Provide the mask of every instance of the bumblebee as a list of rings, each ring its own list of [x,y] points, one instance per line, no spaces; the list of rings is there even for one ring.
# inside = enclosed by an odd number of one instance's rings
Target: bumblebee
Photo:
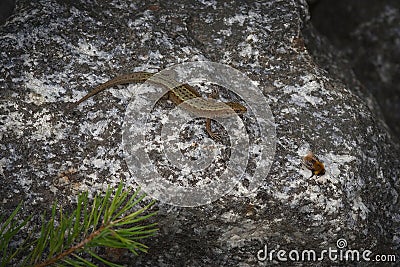
[[[307,169],[311,170],[312,174],[310,177],[311,179],[314,175],[317,176],[321,176],[325,174],[325,168],[323,163],[319,161],[319,159],[310,151],[303,157],[302,161],[302,165],[306,167]]]

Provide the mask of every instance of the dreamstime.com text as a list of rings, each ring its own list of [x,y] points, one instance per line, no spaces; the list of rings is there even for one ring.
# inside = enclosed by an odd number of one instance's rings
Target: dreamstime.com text
[[[265,246],[257,252],[257,259],[260,261],[273,261],[290,262],[288,261],[297,262],[316,262],[325,260],[329,260],[333,262],[359,262],[363,261],[382,262],[396,262],[396,255],[392,254],[375,254],[370,250],[362,250],[346,249],[347,245],[347,241],[342,238],[337,240],[336,248],[329,247],[326,249],[319,252],[313,249],[295,250],[289,250],[279,249],[279,245],[276,249],[271,249],[269,250],[267,245],[263,245]]]

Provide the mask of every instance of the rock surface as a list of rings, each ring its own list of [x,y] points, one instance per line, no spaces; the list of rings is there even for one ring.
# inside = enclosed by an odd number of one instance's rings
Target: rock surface
[[[311,250],[337,249],[337,240],[344,238],[349,249],[371,250],[374,254],[396,254],[399,260],[399,148],[383,123],[378,111],[374,111],[373,97],[355,93],[333,74],[321,68],[314,58],[320,50],[328,55],[332,50],[323,51],[309,21],[308,5],[303,1],[288,1],[272,0],[255,3],[248,1],[242,3],[204,1],[172,1],[151,4],[140,1],[110,1],[98,3],[91,1],[19,1],[13,20],[0,28],[0,73],[1,107],[0,141],[1,213],[9,212],[23,199],[26,213],[48,209],[48,203],[56,199],[65,206],[71,205],[78,191],[96,192],[124,180],[126,184],[136,186],[125,164],[121,144],[121,129],[130,94],[127,90],[113,89],[96,96],[83,105],[73,114],[67,114],[69,103],[78,99],[96,85],[118,74],[141,70],[156,71],[181,62],[208,60],[229,65],[245,73],[256,82],[268,101],[276,122],[277,143],[272,168],[255,192],[247,193],[245,182],[227,195],[209,205],[193,208],[173,207],[159,202],[157,220],[160,226],[160,234],[147,242],[150,248],[149,254],[121,259],[125,264],[141,266],[246,266],[269,265],[270,261],[259,262],[256,254],[267,245],[268,249]],[[310,148],[324,162],[327,172],[323,176],[309,178],[311,172],[301,167],[301,158]],[[320,266],[331,266],[333,262],[326,258]],[[332,69],[339,69],[333,58]],[[275,254],[273,263],[280,262]]]

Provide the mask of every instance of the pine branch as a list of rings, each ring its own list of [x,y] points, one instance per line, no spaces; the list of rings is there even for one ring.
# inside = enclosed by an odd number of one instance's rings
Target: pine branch
[[[82,248],[87,244],[90,242],[100,234],[105,228],[104,225],[83,240],[78,244],[59,254],[41,263],[34,265],[36,267],[42,267],[51,265],[60,260]]]
[[[84,257],[91,257],[109,266],[120,266],[102,258],[94,252],[94,248],[99,247],[122,248],[130,250],[134,254],[138,256],[138,252],[147,252],[148,247],[138,241],[155,234],[157,230],[156,223],[144,225],[144,221],[152,217],[156,213],[142,214],[153,205],[155,201],[136,211],[131,211],[145,198],[144,194],[138,197],[139,189],[132,196],[130,191],[123,190],[122,182],[112,197],[112,189],[108,188],[103,196],[96,196],[89,205],[88,192],[79,195],[76,208],[69,216],[63,212],[62,207],[57,213],[57,204],[54,203],[49,220],[45,222],[46,214],[42,216],[43,223],[40,229],[40,235],[38,239],[34,240],[30,247],[33,248],[22,262],[22,265],[33,265],[37,267],[47,266],[62,262],[68,265],[86,265],[95,266]],[[1,240],[3,240],[3,231],[10,228],[12,233],[17,232],[32,218],[30,217],[19,225],[9,225],[12,220],[19,211],[20,205],[5,223],[0,225]],[[2,267],[7,264],[21,252],[21,248],[5,258],[10,251],[5,250],[3,244],[0,243],[3,254]],[[6,231],[5,237],[9,241],[13,236]]]

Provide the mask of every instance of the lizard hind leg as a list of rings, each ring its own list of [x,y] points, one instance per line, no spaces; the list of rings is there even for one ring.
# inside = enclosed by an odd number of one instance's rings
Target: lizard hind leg
[[[206,96],[211,99],[218,99],[219,97],[219,92],[218,90],[214,88],[215,89],[212,89],[211,93],[210,93]]]

